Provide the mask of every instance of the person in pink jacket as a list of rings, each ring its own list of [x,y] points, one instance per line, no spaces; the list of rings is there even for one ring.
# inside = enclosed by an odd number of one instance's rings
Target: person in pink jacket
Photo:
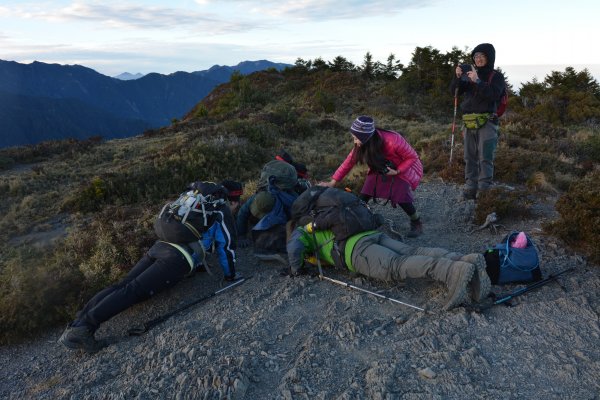
[[[374,119],[369,116],[359,116],[353,123],[350,128],[354,141],[354,147],[333,175],[331,181],[318,183],[321,185],[333,187],[345,177],[356,164],[366,164],[369,168],[361,193],[361,199],[367,202],[371,199],[384,199],[386,205],[389,201],[393,208],[400,206],[410,218],[411,227],[407,237],[416,237],[423,233],[423,226],[419,215],[413,203],[413,192],[419,184],[423,174],[423,167],[417,153],[405,139],[397,132],[380,129],[376,129]]]

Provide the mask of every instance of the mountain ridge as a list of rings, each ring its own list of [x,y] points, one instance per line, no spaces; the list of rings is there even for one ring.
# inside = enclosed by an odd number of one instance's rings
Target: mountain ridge
[[[246,74],[267,68],[283,69],[288,65],[262,60],[241,63],[235,66],[213,66],[209,70],[190,72],[179,71],[166,75],[152,72],[138,79],[122,80],[107,76],[85,66],[75,65],[47,64],[37,61],[27,64],[0,60],[0,103],[9,104],[18,96],[19,101],[1,114],[0,123],[3,127],[3,139],[0,146],[11,146],[31,144],[50,139],[78,138],[82,139],[96,135],[98,130],[86,127],[104,126],[100,133],[107,139],[133,136],[147,129],[168,125],[174,119],[179,119],[193,107],[217,85],[226,82],[234,71]],[[33,131],[26,131],[32,125],[19,122],[35,120],[39,115],[41,103],[53,103],[49,106],[56,119],[50,126],[41,124]],[[80,113],[69,112],[69,107],[61,108],[67,103],[55,100],[77,101]],[[131,131],[122,128],[130,125]],[[98,117],[89,121],[94,114]]]

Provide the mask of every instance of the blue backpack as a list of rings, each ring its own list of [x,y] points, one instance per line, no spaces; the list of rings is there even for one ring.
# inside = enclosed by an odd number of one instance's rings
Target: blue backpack
[[[511,246],[511,243],[520,232],[512,232],[503,239],[502,242],[488,249],[484,254],[487,266],[486,270],[491,280],[492,284],[525,283],[534,282],[540,280],[542,276],[539,264],[539,259],[537,250],[531,239],[527,235],[527,246],[524,248],[516,248]]]

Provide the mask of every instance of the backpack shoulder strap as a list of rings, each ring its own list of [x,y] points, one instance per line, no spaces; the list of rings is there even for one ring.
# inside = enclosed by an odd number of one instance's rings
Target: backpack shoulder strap
[[[496,72],[495,70],[492,70],[488,77],[487,83],[490,84],[491,84],[493,78]]]

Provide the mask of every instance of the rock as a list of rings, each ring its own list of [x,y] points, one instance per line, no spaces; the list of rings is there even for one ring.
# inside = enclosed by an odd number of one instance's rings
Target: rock
[[[427,379],[435,379],[437,375],[431,368],[427,367],[418,371],[419,375]]]

